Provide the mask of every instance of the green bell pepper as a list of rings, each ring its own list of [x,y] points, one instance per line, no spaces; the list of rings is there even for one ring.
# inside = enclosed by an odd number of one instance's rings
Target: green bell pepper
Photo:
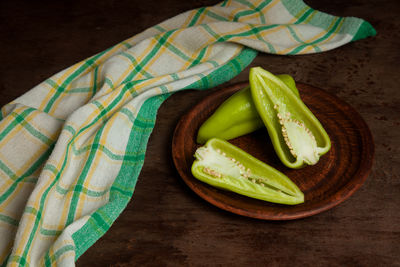
[[[255,67],[250,70],[250,85],[252,98],[256,108],[267,129],[275,150],[282,163],[291,168],[300,168],[306,164],[311,165],[316,164],[321,156],[329,151],[331,143],[328,135],[319,121],[296,94],[294,94],[290,88],[278,78],[269,72],[259,67]]]
[[[194,177],[203,182],[215,187],[230,191],[253,198],[271,202],[292,205],[304,202],[304,195],[301,191],[289,178],[279,171],[264,163],[237,147],[224,140],[216,138],[212,138],[203,146],[197,149],[194,155],[196,159],[193,164],[191,170]]]
[[[199,129],[196,143],[203,144],[209,139],[213,137],[217,137],[225,140],[229,140],[252,132],[264,126],[264,124],[259,115],[254,105],[249,87],[242,89],[234,94],[222,103],[212,115],[203,123]],[[289,74],[276,75],[280,79],[293,91],[293,93],[299,97],[299,93],[296,87],[294,79]]]

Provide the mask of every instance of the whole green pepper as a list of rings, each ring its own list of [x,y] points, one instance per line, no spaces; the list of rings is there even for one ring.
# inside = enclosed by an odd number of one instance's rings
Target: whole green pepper
[[[285,83],[269,72],[259,67],[251,69],[249,78],[252,98],[256,108],[267,129],[275,150],[282,163],[291,168],[299,168],[306,164],[312,165],[318,162],[320,156],[328,152],[331,146],[331,143],[328,135],[319,121],[306,106],[299,97],[292,92]]]
[[[212,138],[203,146],[197,149],[195,153],[195,160],[191,169],[193,176],[209,185],[250,197],[271,202],[292,205],[304,202],[304,195],[298,187],[286,176],[282,173],[257,159],[239,148],[221,139],[216,138]]]
[[[225,140],[229,140],[252,132],[264,126],[264,124],[259,115],[254,105],[249,87],[242,89],[234,94],[222,103],[212,115],[203,123],[199,129],[196,143],[203,144],[209,139],[213,137],[217,137]],[[276,75],[280,79],[299,97],[299,93],[296,87],[294,79],[289,74]]]

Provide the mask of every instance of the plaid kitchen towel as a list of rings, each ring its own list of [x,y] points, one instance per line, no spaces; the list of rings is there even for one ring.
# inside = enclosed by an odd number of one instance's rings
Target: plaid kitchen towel
[[[352,17],[336,17],[314,10],[299,0],[228,0],[214,6],[191,10],[161,23],[96,55],[82,61],[52,76],[1,109],[0,140],[0,264],[12,266],[22,265],[27,266],[49,265],[73,266],[76,259],[107,231],[126,206],[132,196],[145,156],[147,141],[154,126],[157,111],[161,103],[173,92],[185,89],[208,89],[229,80],[243,70],[256,56],[257,51],[285,55],[292,55],[322,52],[365,37],[375,35],[375,31],[368,22]]]

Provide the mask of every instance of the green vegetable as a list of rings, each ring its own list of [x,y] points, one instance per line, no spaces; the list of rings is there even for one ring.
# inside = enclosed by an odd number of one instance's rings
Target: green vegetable
[[[312,165],[317,163],[320,156],[328,152],[331,146],[329,137],[321,124],[317,119],[296,94],[294,94],[290,88],[278,78],[269,72],[259,67],[250,69],[250,79],[251,95],[257,110],[267,129],[275,150],[282,163],[291,168],[299,168],[306,164]]]
[[[227,190],[243,195],[254,198],[271,202],[292,205],[304,202],[304,195],[296,185],[286,176],[282,173],[257,159],[244,151],[222,139],[212,138],[203,146],[197,149],[195,153],[195,160],[191,169],[193,176],[202,181],[212,186]]]
[[[217,137],[225,140],[229,140],[252,132],[264,126],[264,124],[259,115],[253,102],[251,95],[250,88],[247,87],[234,94],[222,103],[218,108],[201,126],[198,132],[197,143],[204,144],[209,139],[213,137]],[[299,98],[299,93],[295,85],[295,83],[292,77],[286,74],[277,75]]]

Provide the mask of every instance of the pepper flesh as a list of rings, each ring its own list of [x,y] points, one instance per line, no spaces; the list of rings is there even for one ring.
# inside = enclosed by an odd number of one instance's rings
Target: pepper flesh
[[[328,135],[321,124],[299,97],[298,97],[279,79],[271,73],[259,67],[250,69],[250,84],[252,97],[257,110],[267,129],[275,150],[282,163],[291,168],[300,168],[307,164],[312,165],[317,163],[321,155],[327,153],[331,147],[331,143]]]
[[[209,138],[216,137],[226,140],[233,139],[252,132],[263,127],[264,123],[261,119],[253,102],[251,94],[250,87],[246,87],[240,90],[231,96],[221,104],[213,114],[203,123],[199,129],[197,137],[197,143],[204,144]],[[285,74],[277,75],[277,77],[283,81],[293,93],[299,97],[299,93],[296,87],[294,79],[289,75]]]
[[[304,195],[301,191],[289,178],[279,171],[264,163],[237,147],[224,140],[216,138],[212,138],[203,146],[197,149],[195,153],[195,160],[192,166],[191,170],[194,177],[212,186],[233,192],[253,198],[276,203],[292,205],[299,204],[304,202]]]

